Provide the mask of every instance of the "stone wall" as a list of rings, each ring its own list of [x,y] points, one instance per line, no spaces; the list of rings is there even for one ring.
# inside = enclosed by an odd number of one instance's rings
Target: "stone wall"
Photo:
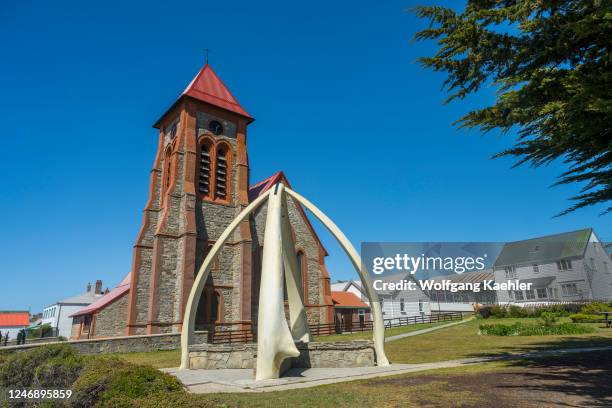
[[[139,335],[129,336],[125,336],[100,339],[76,340],[61,342],[63,344],[69,344],[78,352],[84,354],[115,353],[142,352],[146,352],[162,350],[173,350],[180,349],[180,333],[173,333],[169,334]],[[0,348],[0,350],[23,351],[49,344],[58,344],[58,342],[50,343],[27,344],[18,346],[9,346]],[[194,332],[193,342],[198,343],[205,343],[208,338],[208,333],[204,331]]]
[[[366,367],[375,365],[375,355],[373,342],[368,340],[360,340],[347,342],[327,342],[295,343],[301,355],[291,359],[287,367],[300,368]],[[256,368],[257,344],[250,343],[248,344],[199,344],[190,346],[189,352],[190,368],[195,369]]]
[[[125,323],[127,319],[128,295],[128,291],[125,294],[108,305],[95,314],[95,320],[94,337],[102,337],[121,336],[125,334]]]

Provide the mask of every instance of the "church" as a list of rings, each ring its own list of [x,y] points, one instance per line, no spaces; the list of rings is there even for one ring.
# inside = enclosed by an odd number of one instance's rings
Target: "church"
[[[159,130],[158,147],[150,177],[149,197],[144,210],[142,225],[134,246],[131,270],[118,286],[95,302],[73,314],[71,338],[75,339],[180,332],[186,303],[195,277],[208,251],[237,214],[253,200],[280,181],[289,186],[289,182],[282,171],[251,185],[247,143],[247,127],[254,120],[207,63],[193,79],[178,98],[153,126]],[[257,330],[258,298],[266,209],[264,205],[240,225],[215,262],[199,303],[196,319],[196,330]],[[289,198],[289,214],[301,275],[305,307],[310,324],[332,323],[334,315],[329,276],[325,264],[326,251],[301,206]]]

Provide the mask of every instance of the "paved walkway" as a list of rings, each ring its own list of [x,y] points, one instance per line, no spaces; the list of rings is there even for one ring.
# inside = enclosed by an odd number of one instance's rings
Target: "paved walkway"
[[[243,392],[257,392],[278,391],[316,386],[320,385],[416,372],[435,369],[455,367],[472,364],[508,359],[545,356],[549,355],[595,351],[612,350],[612,346],[600,347],[548,350],[529,353],[487,357],[470,358],[419,364],[394,364],[386,367],[330,368],[291,369],[282,378],[271,380],[253,381],[253,369],[184,370],[168,369],[161,370],[178,377],[192,393]]]
[[[468,322],[474,319],[474,316],[463,320],[441,325],[419,330],[414,331],[393,336],[386,337],[384,342],[389,342],[405,338],[419,335],[427,333],[441,329],[450,327]]]

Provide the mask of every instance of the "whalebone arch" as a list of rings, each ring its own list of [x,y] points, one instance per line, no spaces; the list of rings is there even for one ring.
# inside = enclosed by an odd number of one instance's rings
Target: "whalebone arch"
[[[384,326],[380,304],[370,278],[363,266],[356,250],[337,226],[322,212],[308,200],[280,182],[258,197],[242,210],[224,231],[209,251],[196,277],[186,305],[181,337],[181,369],[189,369],[189,349],[194,328],[198,304],[207,279],[214,261],[221,249],[241,222],[267,201],[266,226],[265,226],[258,314],[256,380],[279,378],[282,361],[300,355],[294,341],[309,341],[308,325],[304,306],[303,291],[300,284],[299,267],[288,213],[287,195],[308,210],[321,222],[336,239],[347,255],[360,277],[371,305],[374,322],[373,338],[377,364],[382,366],[389,365],[384,349]],[[283,299],[284,283],[286,281],[290,323],[286,322]]]

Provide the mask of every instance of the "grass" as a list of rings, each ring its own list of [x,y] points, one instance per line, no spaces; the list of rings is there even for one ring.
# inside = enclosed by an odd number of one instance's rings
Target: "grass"
[[[468,407],[487,406],[498,400],[496,392],[503,392],[504,380],[499,388],[485,394],[481,382],[483,378],[498,378],[491,373],[499,372],[504,377],[516,372],[518,376],[527,376],[530,372],[529,359],[515,359],[452,368],[432,370],[386,377],[276,392],[250,393],[199,394],[190,396],[193,405],[237,407],[267,407],[304,406],[317,408],[362,406],[366,407],[425,406],[429,407],[446,406]],[[603,328],[598,324],[592,324],[596,331],[590,334],[580,335],[519,337],[487,336],[478,336],[478,325],[484,323],[493,324],[497,323],[510,324],[517,322],[533,322],[533,319],[493,319],[475,320],[421,335],[386,343],[386,350],[391,361],[397,363],[416,363],[446,360],[468,357],[513,353],[547,349],[612,345],[612,330]],[[178,366],[180,351],[176,351],[118,354],[117,356],[134,363],[152,365],[157,368]],[[434,326],[429,324],[390,329],[387,336]],[[516,406],[511,390],[507,392],[505,405],[500,403],[499,408]],[[357,338],[361,335],[367,336],[372,333],[357,333],[352,335],[334,336],[341,340]],[[528,378],[519,379],[517,386],[523,387]],[[548,368],[552,357],[547,357],[543,365]],[[538,397],[541,391],[536,391],[530,398]]]
[[[462,324],[414,337],[394,341],[386,344],[385,348],[390,361],[397,363],[419,363],[448,360],[462,358],[526,352],[547,349],[604,346],[612,346],[612,330],[601,327],[601,324],[589,324],[596,332],[582,335],[520,336],[481,336],[477,334],[479,324],[512,324],[518,322],[530,322],[534,319],[512,319],[508,318],[500,319],[491,318],[486,320],[476,319]],[[565,318],[559,322],[570,321]]]
[[[372,339],[372,331],[368,331],[364,332],[360,332],[354,333],[323,336],[315,336],[313,341],[328,342],[348,341],[364,339]],[[454,321],[443,321],[445,322],[428,323],[411,325],[400,327],[396,327],[385,330],[385,336],[388,337],[411,332],[441,325],[451,323]]]
[[[433,381],[421,382],[419,378],[432,372],[412,373],[375,379],[362,380],[294,390],[259,393],[240,393],[202,394],[198,395],[198,399],[228,407],[311,407],[315,408],[334,407],[401,407],[426,406],[431,407],[486,406],[486,402],[478,393],[450,388],[453,377],[459,375],[472,375],[491,372],[503,369],[508,369],[508,366],[499,364],[484,364],[435,371],[437,375],[441,373],[448,377],[443,379],[437,378]],[[415,380],[416,384],[404,385],[397,385],[396,381]]]
[[[139,352],[127,353],[116,353],[110,355],[116,356],[134,364],[150,365],[156,368],[163,368],[178,367],[180,364],[180,357],[181,353],[180,350],[171,350],[169,351]]]
[[[481,336],[477,334],[479,324],[512,324],[518,322],[534,322],[532,318],[491,318],[487,319],[477,319],[447,328],[440,329],[432,332],[391,342],[384,344],[390,361],[396,363],[419,363],[514,353],[521,353],[545,349],[605,346],[612,346],[612,329],[602,328],[600,324],[583,324],[595,328],[595,333],[581,335],[521,336]],[[151,365],[156,368],[178,367],[180,360],[180,350],[117,354],[115,355],[134,363]],[[316,341],[343,341],[371,338],[371,331],[353,334],[315,337]],[[430,324],[421,324],[390,329],[385,332],[387,336],[410,332],[446,323],[446,322]],[[568,322],[569,318],[562,318],[559,322]]]

